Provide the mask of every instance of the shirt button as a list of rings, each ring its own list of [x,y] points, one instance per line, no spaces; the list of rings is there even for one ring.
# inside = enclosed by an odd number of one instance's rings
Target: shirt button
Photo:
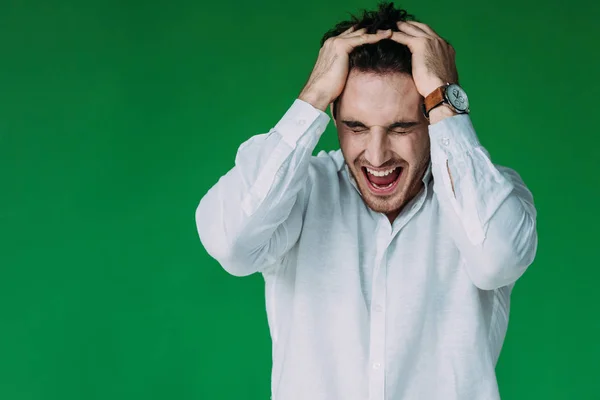
[[[373,365],[373,369],[377,369],[376,370],[380,369],[381,365],[380,363],[374,363]]]
[[[383,311],[382,310],[382,307],[379,305],[375,305],[374,307],[374,311],[379,312]]]
[[[306,122],[305,119],[299,119],[297,122],[297,123],[299,126],[303,126]]]
[[[442,143],[444,146],[448,146],[450,142],[449,138],[445,137],[443,138],[442,139]]]

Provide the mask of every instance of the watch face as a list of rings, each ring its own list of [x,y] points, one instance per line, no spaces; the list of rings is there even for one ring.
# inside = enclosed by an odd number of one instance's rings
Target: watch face
[[[451,105],[455,107],[459,111],[466,111],[469,107],[468,99],[466,93],[461,87],[456,84],[452,84],[447,87],[446,91],[446,95]]]

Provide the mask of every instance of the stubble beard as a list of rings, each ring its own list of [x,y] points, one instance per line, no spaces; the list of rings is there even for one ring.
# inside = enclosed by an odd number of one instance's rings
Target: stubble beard
[[[379,196],[372,193],[367,185],[366,178],[360,166],[354,165],[349,169],[358,187],[364,202],[369,208],[378,213],[389,214],[400,212],[403,207],[422,189],[423,185],[422,179],[429,163],[429,157],[424,157],[415,168],[411,165],[403,167],[402,176],[398,179],[403,179],[405,182],[399,182],[398,186],[393,194],[384,196]]]

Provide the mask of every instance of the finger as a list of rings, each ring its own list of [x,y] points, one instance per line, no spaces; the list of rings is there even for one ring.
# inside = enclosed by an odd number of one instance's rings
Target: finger
[[[357,35],[353,35],[343,38],[348,41],[352,47],[356,47],[368,43],[375,43],[379,41],[390,37],[392,32],[389,28],[387,31],[380,30],[375,33],[367,33],[363,32]]]
[[[415,25],[413,25],[406,21],[398,21],[397,26],[400,31],[415,37],[428,37],[431,35],[430,34],[419,27]]]
[[[339,35],[337,36],[343,36],[349,34],[353,32],[355,28],[355,25],[351,26],[350,28],[343,32]]]
[[[360,29],[355,31],[348,34],[343,37],[347,38],[357,36],[359,36],[365,33],[366,33],[366,28],[362,28]]]
[[[346,38],[357,36],[359,36],[362,34],[366,34],[367,28],[363,28],[359,30],[346,36]],[[389,36],[389,33],[386,33],[390,30],[377,30],[376,32],[371,34],[372,35],[378,35]]]
[[[343,38],[345,39],[351,47],[356,47],[364,44],[377,42],[383,39],[390,38],[391,30],[384,31],[380,31],[374,34],[368,34],[364,33],[360,35]]]
[[[418,37],[413,36],[403,32],[393,32],[392,37],[391,35],[390,39],[402,44],[407,45],[412,52],[418,40],[423,40]]]
[[[408,23],[412,25],[417,27],[430,35],[438,37],[440,36],[430,27],[426,24],[420,22],[414,21],[405,21]]]

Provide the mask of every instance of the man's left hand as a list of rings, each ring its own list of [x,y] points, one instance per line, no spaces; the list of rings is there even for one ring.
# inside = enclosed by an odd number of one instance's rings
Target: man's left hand
[[[401,32],[393,32],[391,39],[408,47],[412,54],[412,74],[417,90],[424,98],[439,87],[448,83],[458,83],[458,75],[455,60],[455,52],[454,48],[427,25],[419,22],[411,21],[400,21],[396,24]]]

